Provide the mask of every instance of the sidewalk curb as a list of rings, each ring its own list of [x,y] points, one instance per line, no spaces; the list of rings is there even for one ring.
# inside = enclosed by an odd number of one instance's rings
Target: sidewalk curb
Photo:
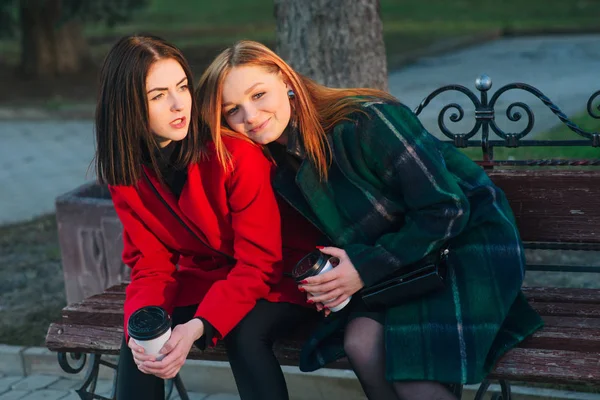
[[[23,361],[23,353],[28,347],[6,345],[0,344],[0,374],[9,375],[20,375],[25,376],[26,374]]]

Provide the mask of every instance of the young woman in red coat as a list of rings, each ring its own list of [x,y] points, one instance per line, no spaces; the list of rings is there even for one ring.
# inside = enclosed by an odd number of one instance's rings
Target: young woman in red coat
[[[144,306],[162,306],[172,317],[174,327],[170,338],[160,352],[165,357],[158,361],[126,336],[121,350],[117,394],[119,399],[164,399],[163,379],[172,378],[178,373],[194,343],[202,348],[224,339],[233,372],[242,399],[288,399],[284,377],[272,350],[273,340],[317,314],[306,306],[305,295],[298,291],[293,279],[284,276],[301,256],[313,249],[318,233],[293,210],[282,208],[287,223],[303,235],[297,236],[284,227],[284,234],[294,240],[282,251],[282,242],[279,205],[270,184],[271,163],[265,158],[260,148],[242,139],[230,138],[225,140],[228,168],[223,168],[216,158],[214,144],[200,142],[197,112],[192,89],[192,76],[188,64],[178,49],[157,37],[132,36],[121,39],[108,53],[101,71],[100,90],[96,113],[97,173],[100,181],[108,184],[117,213],[123,225],[124,261],[131,269],[131,282],[127,289],[124,308],[126,333],[128,317]]]

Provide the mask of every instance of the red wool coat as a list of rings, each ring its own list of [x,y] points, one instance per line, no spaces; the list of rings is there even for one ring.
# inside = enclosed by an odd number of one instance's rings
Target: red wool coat
[[[225,172],[214,157],[188,167],[188,178],[179,199],[161,185],[153,172],[146,170],[152,184],[172,209],[202,241],[190,233],[162,202],[146,179],[141,179],[137,186],[110,186],[110,190],[117,213],[124,227],[123,237],[124,243],[123,260],[132,270],[124,307],[125,333],[129,316],[139,308],[149,305],[163,306],[170,314],[174,307],[199,304],[195,316],[204,318],[216,328],[219,339],[224,337],[254,306],[258,299],[307,305],[305,294],[299,292],[293,279],[283,276],[283,272],[289,272],[300,257],[313,249],[319,233],[286,204],[275,197],[270,181],[270,175],[274,167],[258,147],[239,139],[224,138],[225,144],[232,155],[235,167],[229,172]],[[282,228],[280,224],[280,206],[285,217],[283,236],[289,238],[282,253]]]

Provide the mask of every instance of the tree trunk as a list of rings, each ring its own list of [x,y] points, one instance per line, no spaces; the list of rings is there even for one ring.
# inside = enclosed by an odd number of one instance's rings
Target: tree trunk
[[[383,40],[382,25],[379,13],[379,0],[275,0],[275,14],[277,22],[277,53],[296,70],[322,84],[333,87],[367,87],[387,90],[387,72],[385,48]]]
[[[60,22],[61,0],[20,0],[21,57],[20,73],[28,77],[48,77],[78,72],[83,68],[85,63],[89,60],[89,50],[83,35],[80,23],[75,21]]]

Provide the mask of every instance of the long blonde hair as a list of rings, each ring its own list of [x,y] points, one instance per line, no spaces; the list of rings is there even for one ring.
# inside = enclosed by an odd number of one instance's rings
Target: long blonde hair
[[[375,89],[363,88],[346,88],[340,89],[323,86],[296,72],[274,52],[261,43],[243,40],[236,43],[219,54],[201,77],[197,90],[197,98],[202,119],[208,124],[219,162],[225,168],[231,167],[231,158],[221,139],[222,135],[241,137],[250,140],[244,136],[236,133],[228,127],[222,115],[222,91],[224,79],[233,68],[241,66],[259,66],[272,73],[281,72],[284,80],[294,92],[293,110],[308,157],[315,165],[322,179],[327,179],[328,161],[327,154],[330,150],[324,135],[338,123],[348,118],[348,114],[358,109],[360,104],[376,98],[397,101],[389,93]]]

